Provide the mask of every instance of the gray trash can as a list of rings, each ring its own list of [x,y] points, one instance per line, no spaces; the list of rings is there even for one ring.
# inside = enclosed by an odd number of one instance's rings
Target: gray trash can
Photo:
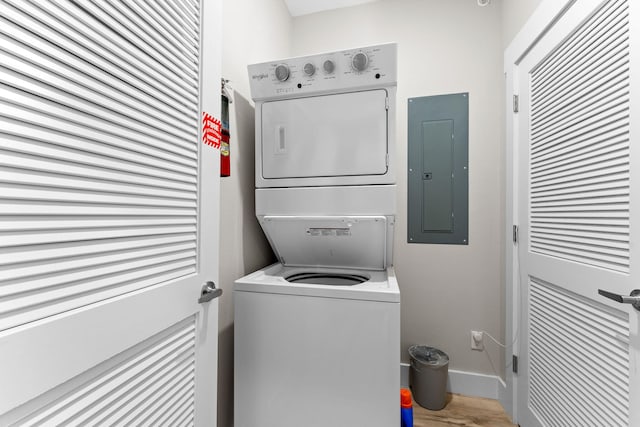
[[[422,407],[432,410],[439,410],[444,408],[446,404],[446,389],[448,374],[448,367],[449,359],[448,355],[441,350],[423,345],[414,345],[409,348],[411,366],[410,371],[410,383],[415,401]]]

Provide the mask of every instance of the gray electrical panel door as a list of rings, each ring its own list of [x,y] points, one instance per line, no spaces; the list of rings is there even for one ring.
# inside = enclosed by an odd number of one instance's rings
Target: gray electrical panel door
[[[408,243],[468,244],[468,93],[410,98],[408,105]]]

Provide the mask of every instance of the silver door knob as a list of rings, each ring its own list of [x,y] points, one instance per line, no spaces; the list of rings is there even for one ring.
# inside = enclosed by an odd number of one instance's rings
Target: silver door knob
[[[630,296],[625,296],[599,289],[598,292],[601,295],[607,298],[611,299],[620,303],[627,303],[631,304],[636,310],[640,311],[640,290],[638,289],[633,290],[630,294]]]
[[[215,283],[210,280],[203,285],[202,289],[201,294],[198,300],[199,303],[203,303],[211,301],[213,299],[217,298],[222,295],[223,292],[222,289],[216,288]]]

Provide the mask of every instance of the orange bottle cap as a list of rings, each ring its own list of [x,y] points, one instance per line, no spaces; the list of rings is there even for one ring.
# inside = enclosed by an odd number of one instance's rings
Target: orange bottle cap
[[[411,408],[412,406],[412,401],[411,392],[407,389],[404,388],[400,390],[401,400],[401,407],[404,408]]]

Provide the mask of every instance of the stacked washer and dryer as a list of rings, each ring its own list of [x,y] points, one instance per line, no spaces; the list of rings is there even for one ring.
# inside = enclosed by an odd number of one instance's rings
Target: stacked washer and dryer
[[[257,64],[248,67],[256,118],[256,216],[279,262],[235,281],[234,291],[235,323],[234,409],[235,427],[338,427],[345,426],[389,427],[399,424],[400,352],[400,295],[392,264],[392,255],[396,205],[395,164],[395,105],[397,78],[397,48],[394,43]]]

